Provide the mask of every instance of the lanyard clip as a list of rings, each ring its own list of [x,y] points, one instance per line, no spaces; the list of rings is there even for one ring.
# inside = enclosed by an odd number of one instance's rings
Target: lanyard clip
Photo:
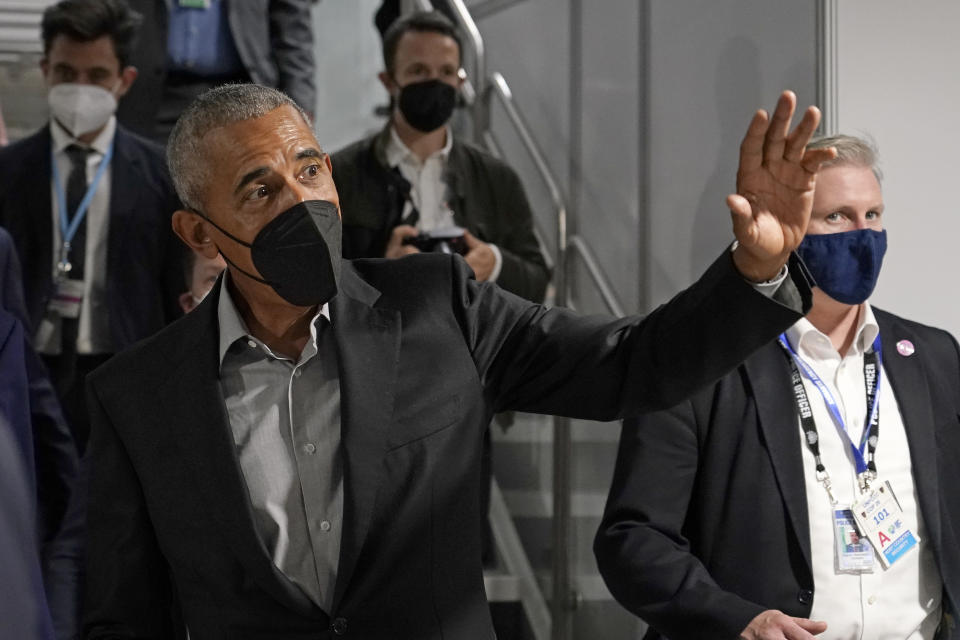
[[[858,475],[858,481],[861,493],[865,493],[870,489],[872,481],[877,477],[876,472],[867,470]]]
[[[832,492],[832,483],[829,475],[826,470],[821,471],[817,470],[817,481],[821,483],[828,495],[831,505],[836,505],[837,501]]]
[[[69,255],[71,248],[71,243],[68,241],[63,243],[61,249],[60,258],[57,264],[57,277],[62,279],[67,277],[72,269],[72,265],[69,259]]]

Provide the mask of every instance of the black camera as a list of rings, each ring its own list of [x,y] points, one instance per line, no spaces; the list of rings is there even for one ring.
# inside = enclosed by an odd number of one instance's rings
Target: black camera
[[[463,228],[454,227],[446,230],[436,230],[432,233],[422,232],[417,235],[404,238],[401,244],[415,246],[420,252],[434,252],[465,255],[468,250]]]

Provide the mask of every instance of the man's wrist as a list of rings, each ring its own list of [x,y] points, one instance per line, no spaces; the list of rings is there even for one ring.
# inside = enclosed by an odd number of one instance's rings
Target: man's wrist
[[[785,271],[790,253],[774,259],[765,261],[758,260],[746,252],[746,250],[735,240],[731,247],[732,257],[735,266],[742,277],[752,284],[757,285],[771,284],[782,280],[785,275]]]

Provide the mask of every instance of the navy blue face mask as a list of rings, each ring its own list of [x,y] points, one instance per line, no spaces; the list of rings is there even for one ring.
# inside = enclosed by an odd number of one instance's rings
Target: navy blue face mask
[[[867,300],[875,288],[887,246],[886,231],[876,231],[869,228],[832,234],[806,235],[796,251],[814,278],[817,286],[833,299],[846,304],[859,304]]]

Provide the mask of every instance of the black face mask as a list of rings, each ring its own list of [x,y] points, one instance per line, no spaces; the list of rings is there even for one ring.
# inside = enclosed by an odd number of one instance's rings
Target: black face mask
[[[337,294],[340,274],[341,240],[341,225],[336,205],[326,200],[312,200],[299,203],[278,215],[260,230],[252,244],[238,239],[205,216],[208,221],[232,240],[250,249],[253,264],[264,278],[259,278],[241,269],[223,254],[224,258],[231,266],[252,279],[270,286],[285,300],[293,305],[305,307],[324,304]]]
[[[450,118],[456,104],[456,89],[452,86],[439,80],[434,79],[406,85],[400,89],[398,103],[400,111],[408,123],[417,130],[426,133],[432,132],[445,124]]]

